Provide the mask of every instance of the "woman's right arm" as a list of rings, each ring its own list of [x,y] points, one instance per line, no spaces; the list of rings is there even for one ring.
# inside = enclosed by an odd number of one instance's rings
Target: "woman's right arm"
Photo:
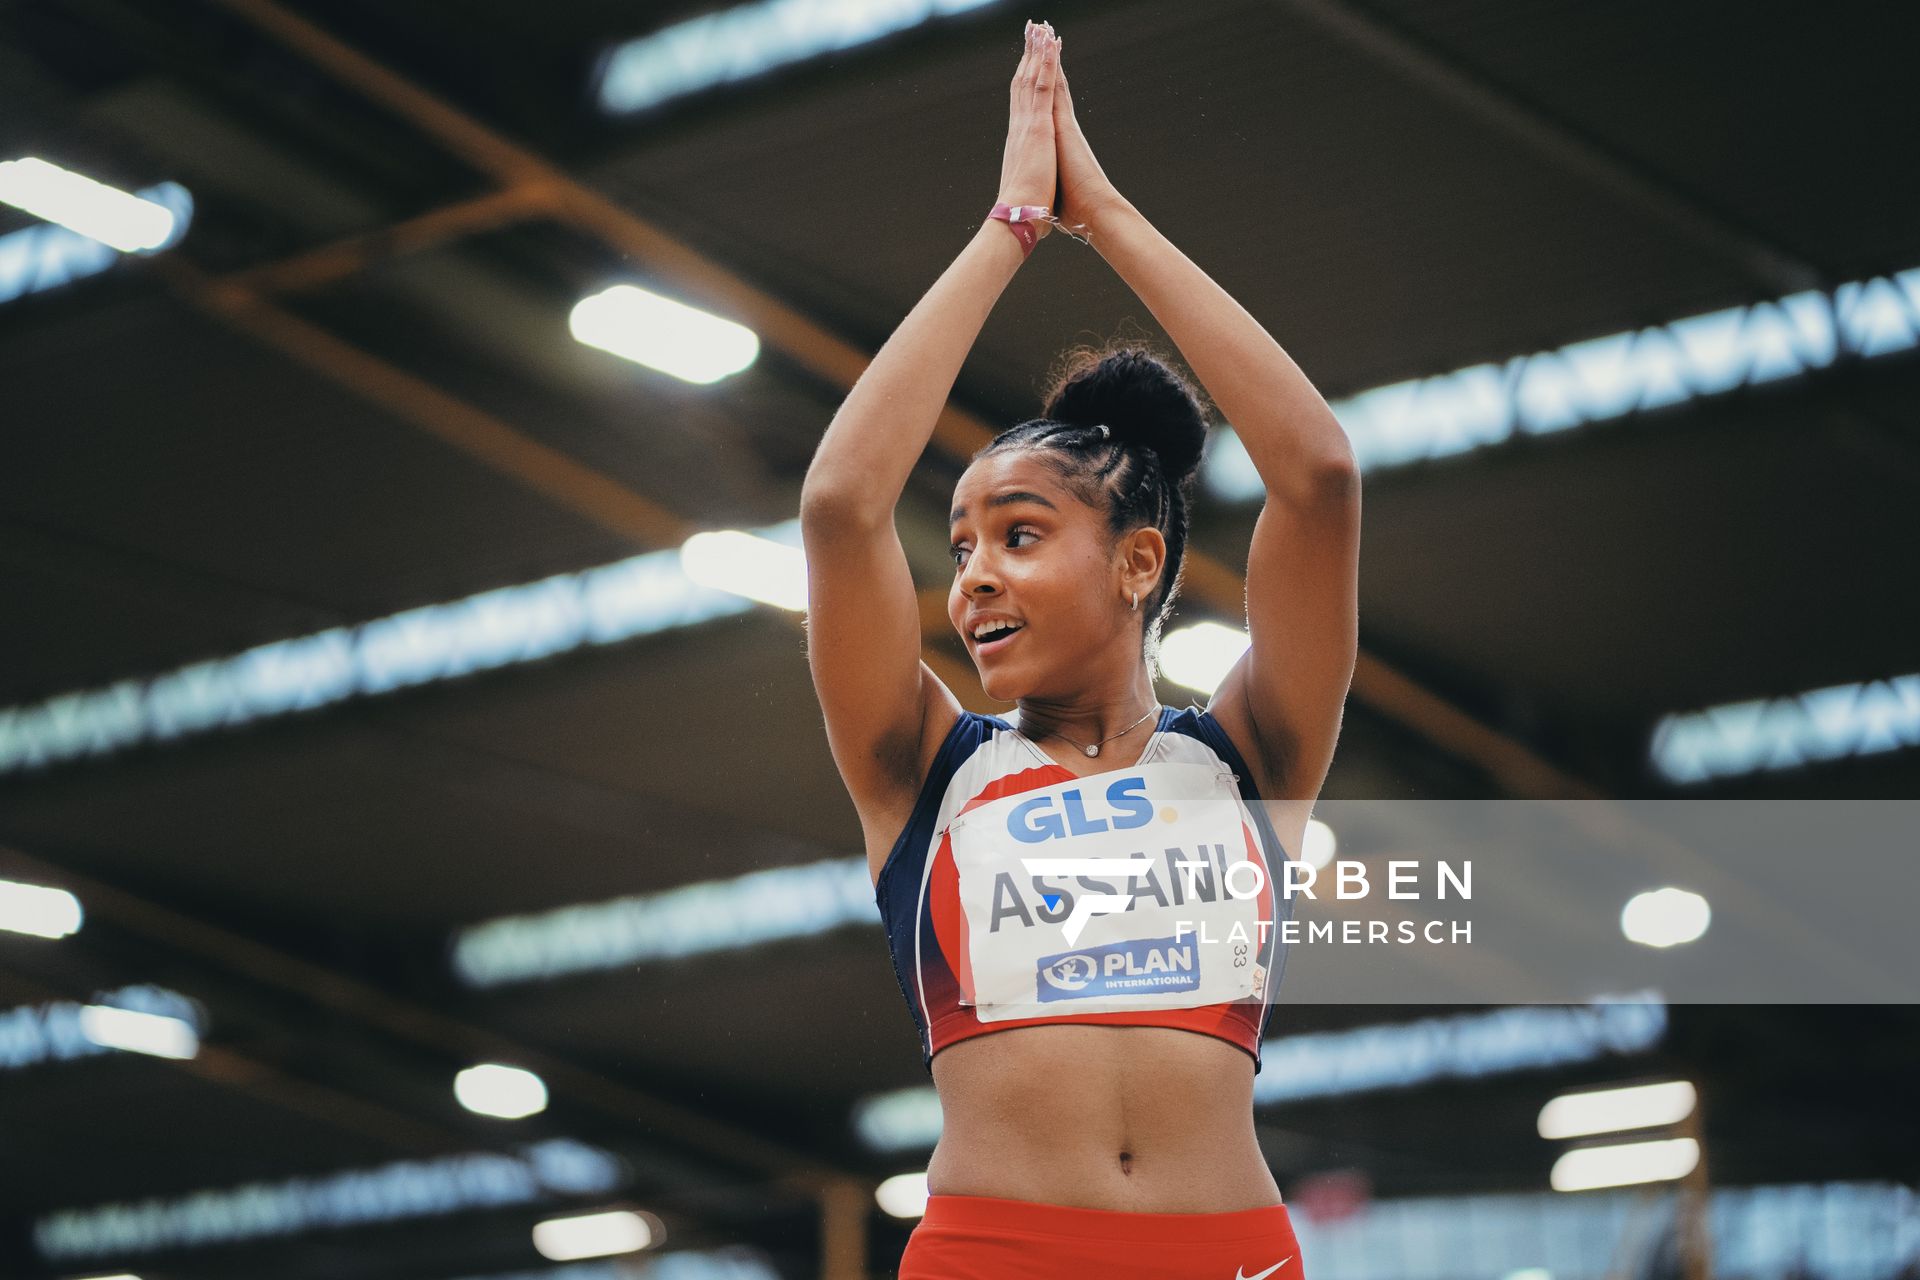
[[[894,521],[894,509],[986,316],[1022,261],[1021,244],[1003,227],[989,219],[876,355],[831,422],[803,484],[800,514],[808,577],[808,660],[835,761],[868,830],[870,852],[892,840],[892,818],[904,821],[918,789],[922,762],[949,728],[960,705],[924,662],[917,590]]]
[[[835,761],[867,827],[869,856],[878,860],[911,808],[925,760],[959,714],[958,702],[920,658],[922,641],[916,589],[894,523],[894,510],[987,316],[1025,258],[1020,243],[1007,227],[984,217],[970,241],[877,353],[833,418],[804,480],[800,513],[808,570],[808,657]],[[1008,138],[998,199],[1013,204],[1047,204],[1054,198],[1053,48],[1030,41],[1013,81]]]

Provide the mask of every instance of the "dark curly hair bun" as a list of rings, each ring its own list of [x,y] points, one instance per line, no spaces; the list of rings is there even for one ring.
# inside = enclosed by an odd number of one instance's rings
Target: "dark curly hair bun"
[[[1079,348],[1067,352],[1052,374],[1043,416],[1008,427],[973,454],[975,459],[1010,450],[1031,451],[1079,499],[1103,515],[1107,531],[1114,539],[1147,525],[1161,530],[1166,542],[1166,564],[1154,589],[1136,604],[1142,619],[1142,643],[1150,674],[1155,670],[1160,633],[1179,589],[1189,528],[1189,498],[1207,435],[1207,415],[1200,391],[1146,344],[1128,339],[1102,349]]]
[[[1198,469],[1207,434],[1207,416],[1196,392],[1184,377],[1145,346],[1129,344],[1086,356],[1065,374],[1046,407],[1046,418],[1088,427],[1106,423],[1114,439],[1155,451],[1168,478],[1178,486]]]

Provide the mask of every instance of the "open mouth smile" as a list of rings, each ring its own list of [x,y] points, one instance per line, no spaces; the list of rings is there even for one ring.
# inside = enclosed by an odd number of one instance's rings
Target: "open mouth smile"
[[[998,654],[1017,641],[1024,631],[1024,626],[1012,627],[1005,625],[999,625],[987,632],[985,640],[977,639],[973,641],[976,654],[982,658]]]

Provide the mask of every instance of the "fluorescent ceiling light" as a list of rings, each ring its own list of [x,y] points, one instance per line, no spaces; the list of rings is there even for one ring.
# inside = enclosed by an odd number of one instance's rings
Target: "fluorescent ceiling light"
[[[457,1100],[471,1112],[507,1119],[518,1119],[543,1111],[548,1104],[548,1092],[541,1078],[535,1073],[511,1066],[490,1063],[473,1066],[459,1072],[455,1078],[454,1089]]]
[[[757,357],[759,343],[756,335],[746,327],[633,285],[617,285],[577,302],[570,316],[571,333],[578,341],[694,383],[708,384],[747,368]]]
[[[1331,827],[1318,819],[1310,818],[1306,824],[1302,845],[1301,860],[1317,870],[1328,866],[1334,859],[1337,848],[1337,838]]]
[[[1263,1072],[1253,1081],[1255,1106],[1382,1089],[1407,1087],[1445,1079],[1476,1079],[1509,1072],[1567,1065],[1648,1050],[1660,1041],[1667,1028],[1667,1006],[1658,992],[1643,991],[1621,996],[1597,997],[1585,1007],[1527,1006],[1337,1031],[1288,1035],[1267,1040],[1262,1046]],[[933,1148],[942,1131],[943,1115],[935,1088],[924,1084],[863,1098],[853,1107],[853,1127],[869,1149],[888,1152]]]
[[[0,304],[26,295],[58,288],[74,280],[103,272],[126,259],[109,245],[56,224],[40,222],[0,237]],[[174,214],[173,243],[181,239],[191,219],[193,204],[191,194],[177,183],[167,182],[137,192],[141,198],[164,206]]]
[[[1264,1068],[1253,1084],[1256,1106],[1316,1097],[1411,1086],[1444,1079],[1476,1079],[1508,1072],[1541,1069],[1647,1051],[1659,1042],[1667,1031],[1667,1008],[1663,996],[1651,990],[1596,997],[1584,1006],[1519,1006],[1332,1032],[1304,1033],[1267,1041],[1262,1049]]]
[[[190,1057],[196,1049],[203,1011],[179,993],[148,984],[138,984],[95,994],[90,1002],[58,1001],[0,1009],[0,1070],[16,1070],[50,1062],[61,1062],[126,1049],[136,1052],[176,1049],[161,1056]],[[127,1012],[156,1016],[151,1023],[137,1019],[117,1021],[114,1015]]]
[[[1654,948],[1665,948],[1694,941],[1706,932],[1712,916],[1706,898],[1682,889],[1668,887],[1635,895],[1623,908],[1620,919],[1623,934],[1631,941]]]
[[[982,7],[997,0],[763,0],[697,16],[615,47],[602,61],[596,92],[603,110],[611,115],[634,112],[722,84],[742,81],[776,68],[863,45],[934,19]]]
[[[560,907],[533,914],[492,919],[461,929],[452,943],[452,964],[458,976],[469,985],[482,987],[585,971],[629,968],[638,963],[748,947],[778,939],[816,935],[847,924],[878,926],[870,868],[862,854],[804,864],[759,869],[729,878],[697,882],[651,893]]]
[[[1690,1137],[1582,1148],[1567,1152],[1556,1161],[1550,1175],[1550,1184],[1555,1191],[1569,1192],[1673,1180],[1684,1177],[1696,1167],[1699,1157],[1698,1143]]]
[[[1920,674],[1907,674],[1885,679],[1825,687],[1793,695],[1731,703],[1663,717],[1656,726],[1648,749],[1653,765],[1670,783],[1681,784],[1797,767],[1828,760],[1881,753],[1920,745]]]
[[[568,1139],[556,1138],[515,1148],[511,1153],[487,1151],[398,1160],[376,1167],[351,1169],[318,1177],[272,1178],[229,1187],[192,1189],[171,1197],[121,1201],[80,1209],[59,1209],[37,1216],[30,1229],[39,1255],[49,1261],[64,1261],[282,1237],[482,1210],[497,1213],[506,1205],[530,1205],[552,1197],[609,1194],[629,1175],[612,1153]]]
[[[698,585],[684,574],[679,549],[667,549],[573,573],[495,589],[442,604],[424,605],[354,626],[341,626],[187,666],[153,677],[124,680],[103,688],[62,694],[32,706],[0,707],[0,775],[70,759],[102,755],[143,742],[166,741],[495,668],[543,660],[553,654],[699,623],[753,608],[744,597]],[[761,537],[796,545],[801,537],[797,518],[756,530]]]
[[[1554,1098],[1543,1107],[1538,1118],[1538,1130],[1542,1138],[1559,1139],[1677,1124],[1693,1111],[1697,1098],[1695,1087],[1686,1080],[1574,1093]]]
[[[1841,284],[1831,292],[1809,291],[1665,323],[1375,388],[1330,403],[1363,472],[1459,454],[1524,435],[1540,435],[1823,369],[1846,357],[1871,358],[1913,349],[1920,341],[1920,267],[1895,274]],[[1202,466],[1207,487],[1217,498],[1248,501],[1264,494],[1264,484],[1238,436],[1225,428],[1212,434]]]
[[[807,604],[807,578],[804,550],[735,529],[695,533],[681,547],[681,570],[694,582],[790,610],[805,611]]]
[[[893,1217],[905,1219],[923,1217],[929,1200],[928,1176],[925,1171],[895,1175],[882,1181],[875,1190],[875,1198],[880,1208]]]
[[[875,1151],[890,1152],[933,1148],[943,1131],[944,1114],[937,1092],[931,1084],[903,1088],[864,1097],[854,1104],[852,1120],[855,1130],[866,1145]]]
[[[167,243],[174,230],[174,214],[165,206],[85,177],[36,157],[0,162],[0,201],[126,252],[155,249]]]
[[[156,1014],[91,1004],[79,1010],[78,1022],[83,1035],[100,1046],[176,1059],[192,1059],[197,1053],[199,1041],[194,1028],[183,1020]]]
[[[632,1211],[610,1211],[601,1213],[552,1219],[536,1224],[533,1229],[533,1243],[542,1256],[555,1262],[633,1252],[647,1248],[656,1237],[646,1218]]]
[[[1159,666],[1166,677],[1182,685],[1210,695],[1230,671],[1233,665],[1250,647],[1250,637],[1244,630],[1210,621],[1206,621],[1180,628],[1164,636],[1160,646]]]
[[[77,898],[65,890],[4,880],[0,880],[0,929],[46,938],[60,938],[76,932],[81,925],[83,912]]]

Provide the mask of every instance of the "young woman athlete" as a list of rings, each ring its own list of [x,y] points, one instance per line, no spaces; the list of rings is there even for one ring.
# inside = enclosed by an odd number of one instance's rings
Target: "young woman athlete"
[[[922,658],[921,611],[893,511],[986,315],[1033,245],[990,217],[884,345],[833,418],[805,481],[801,513],[809,577],[809,658],[834,757],[858,812],[895,963],[943,1109],[944,1128],[927,1173],[931,1201],[902,1258],[901,1280],[1199,1277],[1211,1280],[1301,1280],[1303,1260],[1252,1124],[1252,1086],[1279,956],[1260,951],[1251,1001],[1156,995],[1157,1008],[1077,1013],[1074,1001],[1107,983],[1186,981],[1153,974],[1158,944],[1127,931],[1181,893],[1148,874],[1123,913],[1101,916],[1109,979],[1061,938],[1068,899],[1115,887],[1109,879],[999,874],[1055,836],[1106,829],[1093,808],[1144,778],[1215,777],[1250,853],[1277,869],[1297,842],[1334,748],[1357,643],[1358,472],[1343,432],[1318,392],[1263,328],[1110,185],[1077,124],[1055,33],[1034,23],[1014,78],[999,200],[1008,205],[1060,204],[1049,217],[1083,232],[1154,314],[1242,440],[1267,489],[1246,560],[1248,648],[1202,709],[1160,706],[1151,667],[1184,560],[1188,499],[1207,429],[1197,394],[1172,367],[1138,344],[1083,355],[1058,375],[1040,417],[1005,430],[973,457],[953,491],[949,614],[991,699],[1018,706],[1007,719],[966,711]],[[1058,1003],[996,1007],[988,991],[1004,968]],[[1207,898],[1190,882],[1183,910],[1228,912],[1231,894]],[[1257,912],[1270,925],[1283,912],[1270,877]],[[1052,955],[1013,954],[1015,934]],[[990,813],[982,833],[956,819]]]

